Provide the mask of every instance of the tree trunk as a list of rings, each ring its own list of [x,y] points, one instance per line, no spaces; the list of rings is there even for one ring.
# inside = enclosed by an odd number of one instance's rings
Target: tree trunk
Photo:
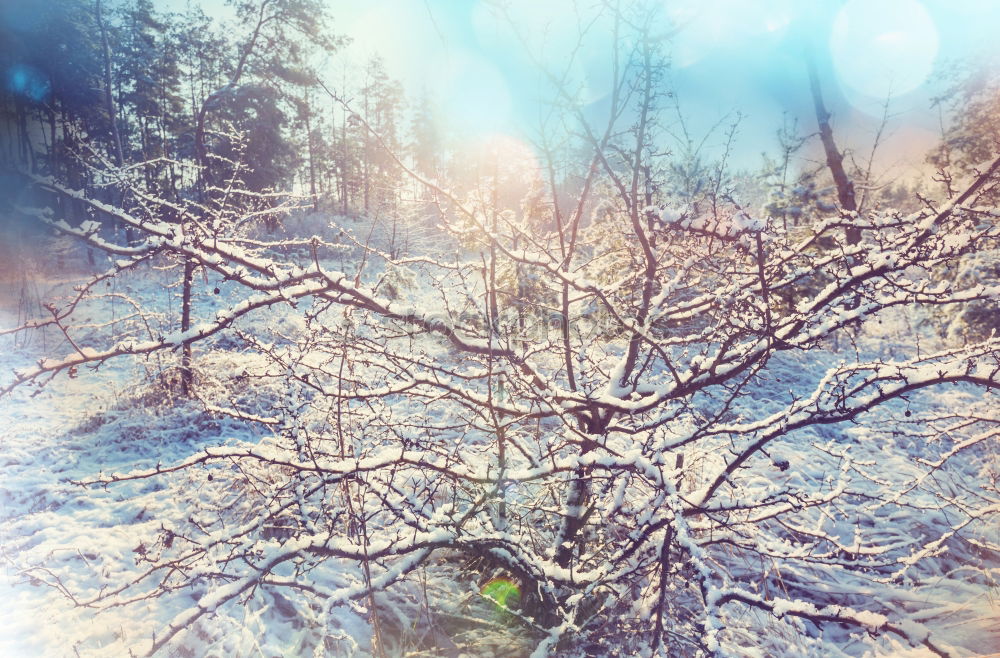
[[[843,211],[850,213],[856,212],[857,208],[854,187],[843,166],[843,155],[837,148],[830,123],[830,114],[824,104],[814,53],[808,52],[806,58],[812,96],[821,140],[824,148],[827,165],[830,171],[837,189],[839,203]],[[846,238],[848,245],[854,245],[859,243],[861,238],[860,228],[851,227],[846,230]]]
[[[349,160],[347,134],[347,119],[346,114],[343,118],[341,129],[341,143],[339,151],[339,156],[343,165],[340,171],[340,194],[341,198],[342,214],[347,216],[349,208],[349,174],[348,176]]]
[[[96,18],[100,32],[103,62],[104,88],[104,101],[112,138],[113,148],[113,154],[116,166],[121,167],[124,162],[124,157],[122,141],[116,118],[116,113],[113,100],[112,91],[111,53],[107,32],[102,13],[102,0],[96,0],[95,6]]]
[[[313,136],[310,117],[311,113],[308,96],[306,100],[307,106],[307,110],[305,114],[305,119],[307,134],[307,142],[308,160],[310,183],[310,191],[313,201],[313,206],[314,212],[319,212],[319,205],[317,191],[315,158]]]
[[[194,141],[196,161],[199,168],[196,188],[199,195],[203,196],[210,180],[205,142],[205,127],[209,109],[223,98],[225,93],[235,88],[243,75],[248,57],[254,49],[263,27],[267,20],[265,11],[272,0],[262,0],[256,24],[249,40],[242,48],[234,73],[225,86],[212,92],[202,103],[197,114]],[[186,331],[190,328],[193,275],[197,264],[187,256],[184,261],[184,272],[182,286],[182,331]],[[191,370],[191,347],[189,341],[184,341],[181,362],[182,392],[185,396],[191,396],[193,389],[193,374]]]
[[[181,328],[182,332],[188,331],[191,326],[192,288],[195,265],[193,260],[186,258],[184,264],[182,299],[182,309]],[[185,340],[182,345],[181,368],[181,392],[183,396],[190,397],[193,391],[192,350],[190,340]]]

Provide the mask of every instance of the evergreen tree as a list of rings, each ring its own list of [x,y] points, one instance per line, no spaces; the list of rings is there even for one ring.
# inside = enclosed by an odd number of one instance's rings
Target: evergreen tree
[[[415,170],[420,173],[433,179],[437,178],[440,174],[443,161],[443,152],[444,146],[442,132],[438,122],[437,109],[425,88],[421,94],[419,101],[415,104],[410,128],[411,140],[411,153]]]

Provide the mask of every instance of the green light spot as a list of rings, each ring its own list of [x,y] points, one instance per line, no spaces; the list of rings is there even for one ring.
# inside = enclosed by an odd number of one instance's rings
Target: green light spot
[[[520,600],[520,588],[512,581],[505,578],[494,578],[485,584],[481,589],[481,593],[494,601],[500,606],[508,608],[514,608]]]

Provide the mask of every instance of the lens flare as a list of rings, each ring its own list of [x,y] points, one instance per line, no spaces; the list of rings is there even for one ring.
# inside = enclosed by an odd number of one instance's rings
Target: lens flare
[[[46,100],[51,90],[51,86],[48,79],[40,72],[32,67],[18,64],[10,68],[7,77],[7,87],[13,94],[21,96],[33,102],[42,102]]]
[[[480,591],[482,595],[493,600],[497,605],[498,609],[513,609],[519,604],[521,597],[520,589],[516,583],[511,580],[506,578],[499,577],[492,579],[482,586]]]
[[[931,74],[938,52],[938,32],[933,20],[921,3],[916,0],[849,0],[839,11],[834,22],[830,43],[831,54],[836,72],[841,82],[852,90],[872,98],[881,100],[905,94],[920,87]]]
[[[498,188],[496,192],[516,205],[528,191],[532,182],[540,177],[541,165],[535,151],[530,144],[512,135],[497,132],[475,136],[462,140],[457,146],[454,156],[455,161],[461,164],[455,174],[456,180],[460,187],[470,189],[477,186],[484,180],[488,180]]]

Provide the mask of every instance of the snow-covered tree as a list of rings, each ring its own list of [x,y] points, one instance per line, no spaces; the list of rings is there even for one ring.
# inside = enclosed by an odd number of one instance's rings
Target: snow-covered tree
[[[1000,287],[941,277],[942,268],[997,236],[996,224],[982,222],[978,205],[1000,182],[1000,158],[970,179],[950,201],[905,216],[890,212],[836,212],[793,238],[772,218],[750,215],[732,198],[685,211],[652,166],[661,65],[658,12],[629,8],[603,17],[619,37],[609,63],[615,77],[605,119],[598,123],[558,86],[567,136],[588,154],[567,175],[575,195],[543,172],[531,172],[525,203],[500,206],[500,195],[461,195],[394,160],[436,200],[443,229],[439,248],[399,258],[373,241],[357,243],[362,264],[351,273],[333,267],[337,246],[312,238],[272,241],[214,230],[222,220],[239,225],[258,216],[251,207],[236,219],[207,204],[185,225],[110,207],[50,177],[31,177],[34,187],[113,216],[138,236],[130,245],[24,207],[38,221],[123,260],[79,289],[85,299],[96,283],[144,259],[170,256],[195,264],[226,291],[183,332],[123,338],[90,330],[82,339],[76,301],[18,329],[59,328],[73,349],[19,370],[1,386],[1,394],[126,356],[144,357],[229,335],[241,346],[241,371],[221,372],[197,390],[207,410],[265,428],[266,438],[199,449],[175,463],[149,463],[128,471],[96,474],[85,485],[115,488],[146,481],[198,483],[188,507],[135,541],[140,574],[78,592],[43,565],[23,567],[69,590],[79,604],[105,608],[165,597],[177,614],[137,651],[164,651],[227,605],[271,605],[299,622],[292,641],[296,653],[543,655],[747,655],[755,646],[768,655],[818,654],[887,637],[943,655],[956,655],[919,622],[928,610],[897,603],[899,594],[934,572],[945,550],[967,559],[965,578],[989,582],[1000,547],[985,531],[1000,511],[1000,494],[986,457],[997,432],[996,392],[1000,389],[1000,339],[992,337],[931,355],[915,350],[889,359],[863,347],[831,356],[822,349],[827,339],[863,322],[877,323],[904,306],[956,307],[1000,297]],[[938,386],[962,404],[923,404],[915,417],[907,405]],[[352,617],[368,621],[371,640],[366,646],[345,630]],[[254,320],[267,309],[283,309],[290,321],[277,327]],[[203,632],[205,645],[224,651],[228,639]],[[354,116],[373,141],[386,145],[362,116]],[[983,486],[962,486],[971,471]]]

